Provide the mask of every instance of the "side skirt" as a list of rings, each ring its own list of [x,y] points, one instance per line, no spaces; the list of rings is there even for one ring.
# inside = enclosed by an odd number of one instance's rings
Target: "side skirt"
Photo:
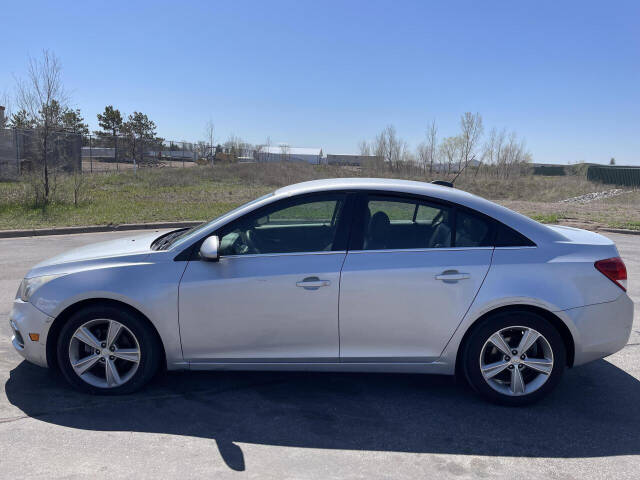
[[[190,370],[216,370],[261,371],[306,371],[329,372],[368,372],[391,373],[416,373],[452,375],[453,371],[450,365],[439,361],[428,363],[345,363],[290,363],[286,362],[268,363],[230,362],[189,362]]]

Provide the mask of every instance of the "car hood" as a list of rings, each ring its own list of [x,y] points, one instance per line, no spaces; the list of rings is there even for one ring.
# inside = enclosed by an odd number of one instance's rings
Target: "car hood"
[[[34,270],[49,266],[97,259],[118,257],[126,255],[131,255],[151,253],[151,242],[167,231],[155,231],[152,233],[148,233],[101,242],[91,244],[71,250],[37,264],[33,269]]]

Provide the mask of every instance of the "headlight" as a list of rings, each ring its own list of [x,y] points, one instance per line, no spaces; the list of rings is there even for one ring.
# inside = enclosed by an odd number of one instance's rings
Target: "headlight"
[[[30,298],[36,290],[42,286],[50,281],[65,274],[54,274],[28,278],[24,278],[22,282],[18,291],[18,295],[23,302],[28,302]]]

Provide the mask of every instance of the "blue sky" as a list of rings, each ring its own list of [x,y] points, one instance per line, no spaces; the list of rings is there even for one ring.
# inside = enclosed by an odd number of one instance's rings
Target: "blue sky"
[[[329,153],[356,153],[358,140],[370,138],[390,123],[412,147],[422,140],[428,123],[435,118],[442,136],[456,135],[461,112],[480,112],[487,127],[506,128],[524,136],[536,162],[607,162],[613,155],[619,164],[640,164],[640,2],[544,1],[304,1],[223,1],[34,2],[26,0],[5,2],[2,9],[3,48],[0,57],[0,93],[13,90],[15,76],[24,76],[28,55],[37,55],[44,47],[54,51],[63,64],[64,81],[76,108],[80,108],[93,129],[97,127],[95,114],[111,103],[125,113],[141,110],[156,122],[161,137],[192,141],[204,137],[205,122],[212,118],[221,142],[233,133],[252,143],[262,143],[266,137],[295,146],[319,146]]]

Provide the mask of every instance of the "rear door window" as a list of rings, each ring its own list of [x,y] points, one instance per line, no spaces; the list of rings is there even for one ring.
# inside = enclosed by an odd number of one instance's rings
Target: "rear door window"
[[[368,250],[444,248],[451,246],[451,208],[447,206],[409,198],[376,196],[370,195],[367,200],[365,211],[363,249]]]
[[[357,250],[369,250],[451,248],[471,248],[501,246],[536,246],[529,239],[512,229],[489,217],[462,206],[452,205],[415,197],[403,197],[399,195],[372,193],[364,196],[364,213],[351,248]]]
[[[484,217],[467,211],[462,209],[458,208],[456,212],[456,223],[454,247],[477,247],[492,246],[491,232],[492,232],[490,220]]]

